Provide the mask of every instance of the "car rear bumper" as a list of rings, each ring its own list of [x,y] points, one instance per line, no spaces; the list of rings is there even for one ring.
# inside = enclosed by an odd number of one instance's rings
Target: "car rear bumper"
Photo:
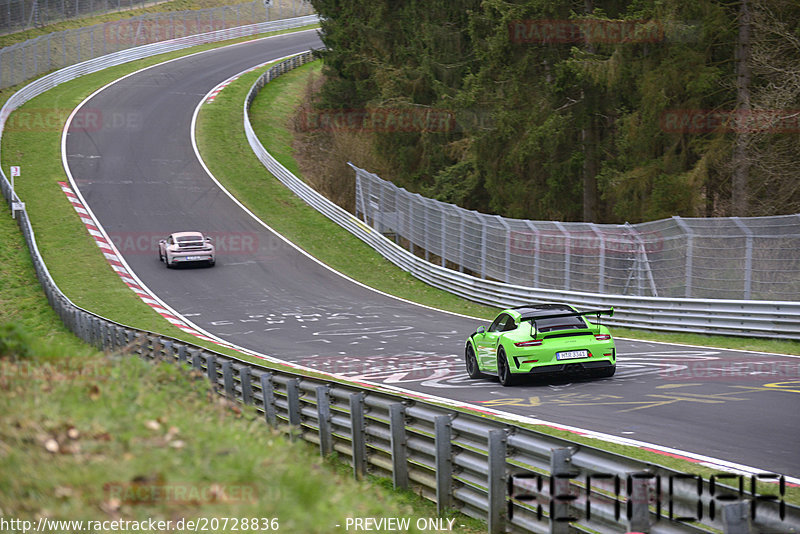
[[[538,366],[524,371],[520,370],[516,371],[512,370],[512,373],[523,375],[540,375],[554,373],[579,373],[593,370],[606,369],[616,365],[609,360],[591,360],[593,361],[571,362],[560,364],[555,364]]]
[[[206,252],[196,252],[188,253],[184,253],[172,254],[170,257],[170,263],[173,264],[195,262],[214,262],[215,258],[214,254]]]

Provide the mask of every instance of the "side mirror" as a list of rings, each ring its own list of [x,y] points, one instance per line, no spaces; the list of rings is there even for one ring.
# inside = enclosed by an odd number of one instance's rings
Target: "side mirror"
[[[487,331],[486,330],[484,326],[479,326],[481,327],[478,327],[476,332],[479,334],[483,334]]]
[[[211,237],[207,237],[206,236],[205,241],[210,243],[212,242],[212,238]]]

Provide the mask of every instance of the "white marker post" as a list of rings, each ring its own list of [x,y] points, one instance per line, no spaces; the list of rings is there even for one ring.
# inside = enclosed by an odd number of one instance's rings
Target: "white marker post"
[[[267,21],[270,21],[270,8],[273,7],[273,0],[263,0],[264,6],[265,6],[266,14]]]
[[[21,176],[20,167],[18,166],[10,166],[11,188],[12,218],[15,219],[16,211],[22,211],[24,208],[24,203],[20,202],[17,202],[16,197],[14,186],[15,178]]]

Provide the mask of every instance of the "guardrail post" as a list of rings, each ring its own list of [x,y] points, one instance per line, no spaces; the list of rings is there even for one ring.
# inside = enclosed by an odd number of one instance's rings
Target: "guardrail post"
[[[217,363],[215,355],[212,354],[207,357],[206,361],[207,371],[207,376],[211,384],[212,390],[216,391],[218,386],[217,381]]]
[[[179,344],[177,349],[178,359],[179,363],[183,363],[187,362],[189,356],[188,355],[188,349],[186,345],[184,344]]]
[[[318,422],[319,438],[320,454],[324,457],[328,455],[332,452],[332,442],[330,424],[330,409],[329,390],[328,386],[316,386],[316,393]]]
[[[260,377],[260,381],[262,392],[262,397],[265,419],[267,424],[273,427],[277,426],[277,416],[274,393],[273,374],[271,373],[263,373]]]
[[[394,489],[401,488],[408,488],[409,483],[407,459],[407,441],[405,423],[405,406],[401,403],[394,403],[389,406],[390,426],[390,443],[393,467],[392,471],[393,485]]]
[[[352,393],[349,398],[349,403],[351,419],[352,454],[353,462],[354,475],[356,479],[361,479],[366,472],[366,452],[365,429],[363,401],[363,393]]]
[[[164,354],[165,359],[171,363],[174,363],[175,359],[175,352],[173,347],[174,343],[170,340],[162,340],[162,347]]]
[[[570,479],[578,476],[571,467],[571,457],[574,452],[573,448],[559,448],[551,450],[550,505],[550,534],[570,534],[570,522],[578,519],[571,514],[571,503],[576,497],[571,494]]]
[[[628,486],[629,496],[628,503],[629,531],[646,532],[650,530],[651,526],[649,507],[650,501],[650,494],[651,484],[654,480],[654,474],[647,472],[634,473],[628,477]]]
[[[299,378],[292,378],[287,381],[288,420],[290,427],[290,436],[291,440],[295,440],[298,434],[302,432],[301,425],[301,421],[299,391]],[[300,432],[296,432],[296,430],[300,430]]]
[[[234,394],[234,382],[233,377],[232,362],[229,360],[223,360],[221,365],[223,374],[223,379],[225,396],[231,400],[235,399]]]
[[[145,335],[145,346],[143,347],[143,351],[142,355],[148,357],[152,359],[156,357],[156,351],[155,346],[156,348],[157,342],[155,336],[149,335]]]
[[[449,415],[441,415],[434,418],[435,443],[436,489],[437,511],[439,515],[443,515],[452,508],[452,457],[451,434],[451,420]]]
[[[189,349],[190,358],[191,364],[194,370],[201,373],[203,372],[201,355],[200,354],[201,351],[198,349]]]
[[[723,530],[724,534],[751,534],[750,513],[750,503],[746,500],[730,503],[722,506],[722,516]]]
[[[239,375],[241,384],[242,392],[242,400],[245,405],[252,405],[253,401],[251,377],[251,368],[247,366],[239,368]]]
[[[489,534],[499,534],[505,532],[506,520],[506,490],[507,486],[506,479],[506,435],[505,430],[489,430],[488,437],[488,460],[489,464],[488,481],[488,497],[489,501],[488,520]]]

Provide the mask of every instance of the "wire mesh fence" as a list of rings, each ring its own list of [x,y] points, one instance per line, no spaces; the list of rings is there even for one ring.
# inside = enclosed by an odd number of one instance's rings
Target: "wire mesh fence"
[[[356,215],[380,232],[392,238],[400,245],[434,263],[483,278],[526,287],[605,294],[677,298],[799,301],[800,297],[800,214],[783,216],[751,218],[674,218],[633,225],[620,225],[511,219],[476,212],[413,194],[364,170],[356,169]]]
[[[164,2],[166,0],[0,0],[0,33],[6,33],[34,27],[39,27],[52,23],[68,19],[136,9]],[[300,16],[308,13],[308,2],[299,0],[273,0],[267,3],[262,0],[243,6],[258,8],[265,13],[265,18],[257,22]],[[237,6],[227,6],[228,10]]]
[[[273,0],[271,7],[266,7],[263,1],[259,0],[255,2],[200,10],[152,13],[80,28],[56,32],[0,49],[0,89],[16,85],[44,73],[108,54],[142,45],[194,35],[200,35],[215,31],[251,25],[273,20],[303,16],[313,14],[312,6],[305,0]]]

